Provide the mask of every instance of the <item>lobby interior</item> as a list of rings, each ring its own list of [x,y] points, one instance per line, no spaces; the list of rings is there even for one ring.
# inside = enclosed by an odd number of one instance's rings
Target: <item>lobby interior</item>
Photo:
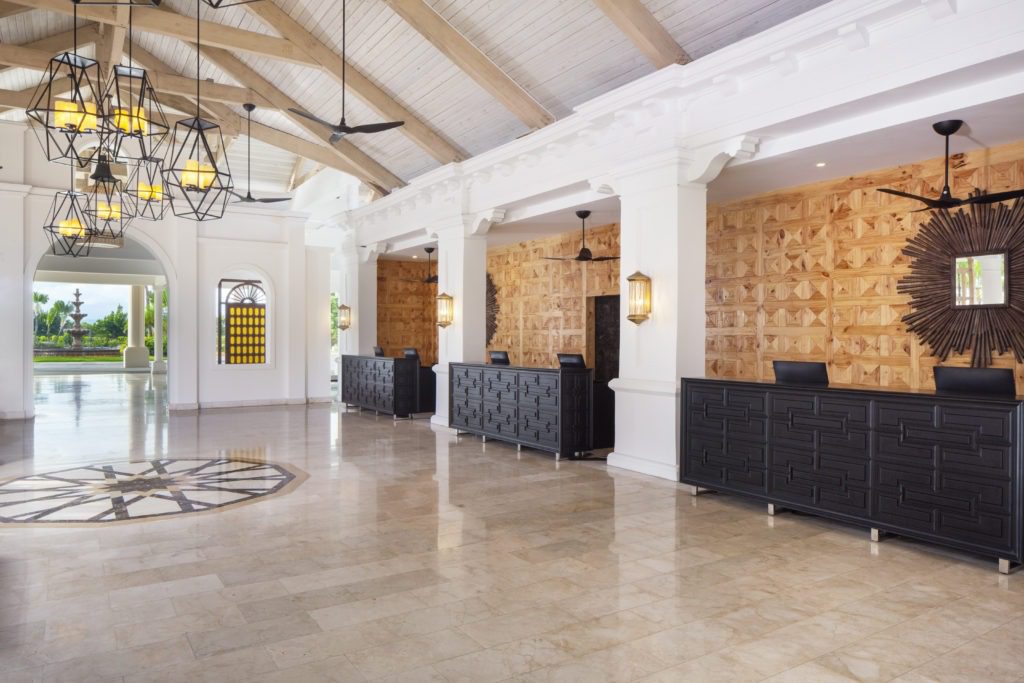
[[[523,0],[162,0],[8,0],[0,2],[0,450],[0,681],[779,681],[1024,682],[1024,379],[1024,4],[1018,0]],[[35,282],[132,286],[121,363],[88,362],[90,325],[68,317],[64,342],[39,343],[32,293]]]

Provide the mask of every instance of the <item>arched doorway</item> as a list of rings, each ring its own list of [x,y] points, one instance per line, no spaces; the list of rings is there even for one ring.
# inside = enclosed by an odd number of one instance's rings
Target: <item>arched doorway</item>
[[[35,453],[45,453],[57,464],[82,457],[82,443],[66,443],[61,427],[91,421],[110,425],[108,442],[93,445],[102,452],[112,450],[141,455],[161,454],[166,437],[169,376],[167,369],[175,361],[166,354],[171,337],[169,306],[173,301],[172,282],[160,258],[142,234],[128,236],[120,248],[93,248],[88,256],[71,258],[44,253],[39,256],[29,287],[32,343],[27,345],[31,398],[35,419]]]

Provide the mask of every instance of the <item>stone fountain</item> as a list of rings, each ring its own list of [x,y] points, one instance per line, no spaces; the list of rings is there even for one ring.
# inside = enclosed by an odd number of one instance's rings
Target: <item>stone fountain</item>
[[[88,334],[88,330],[82,328],[80,321],[88,315],[80,312],[80,307],[83,303],[80,298],[81,294],[80,290],[76,288],[75,294],[75,299],[73,302],[74,312],[69,315],[74,320],[74,325],[68,332],[72,338],[72,349],[77,350],[82,350],[83,346],[82,341],[83,337]]]

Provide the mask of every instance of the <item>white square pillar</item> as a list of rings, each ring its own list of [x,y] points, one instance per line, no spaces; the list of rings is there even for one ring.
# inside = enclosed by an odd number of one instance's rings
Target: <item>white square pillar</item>
[[[153,374],[166,374],[167,370],[167,364],[163,357],[163,318],[164,314],[163,299],[165,289],[163,284],[155,284],[154,289],[154,359],[151,364],[151,370]]]
[[[445,293],[453,297],[454,316],[452,324],[445,328],[438,328],[438,363],[434,368],[436,376],[436,406],[432,424],[448,428],[449,417],[449,379],[448,364],[452,362],[483,362],[486,343],[486,270],[487,244],[485,235],[466,235],[466,221],[459,218],[454,224],[438,231],[438,295]]]
[[[123,368],[149,368],[149,356],[148,349],[145,345],[145,310],[146,298],[144,285],[132,285],[131,289],[128,316],[128,343],[123,352]]]
[[[637,270],[652,278],[652,310],[650,318],[638,325],[628,320],[628,301],[624,295],[620,320],[620,377],[612,382],[616,403],[615,451],[609,455],[607,464],[678,481],[679,407],[679,378],[704,376],[705,340],[706,185],[686,181],[687,160],[676,158],[644,166],[642,170],[618,176],[617,184],[621,201],[621,293],[628,292],[627,277]]]
[[[0,420],[30,418],[33,414],[32,377],[32,348],[34,340],[31,322],[31,293],[32,275],[26,272],[26,255],[30,250],[25,238],[26,232],[24,227],[26,219],[25,195],[28,188],[0,188],[0,213],[5,221],[4,239],[0,243],[0,317]],[[12,161],[21,157],[11,154]]]

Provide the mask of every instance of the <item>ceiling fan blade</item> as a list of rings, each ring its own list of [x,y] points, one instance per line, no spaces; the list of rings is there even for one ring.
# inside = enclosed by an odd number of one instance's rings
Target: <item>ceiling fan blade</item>
[[[350,134],[363,133],[377,133],[400,127],[404,125],[404,121],[395,121],[391,122],[387,122],[346,127],[344,131]]]
[[[241,194],[237,192],[232,189],[233,190],[229,190],[229,193],[242,200],[246,199],[246,195]]]
[[[976,195],[963,201],[967,204],[989,204],[1024,197],[1024,189],[1010,191],[983,195]]]
[[[884,188],[881,188],[877,191],[884,193],[915,200],[924,203],[927,207],[932,209],[951,208],[958,206],[963,203],[962,200],[949,200],[949,201],[924,197],[901,191]]]
[[[590,260],[593,262],[598,262],[618,260],[621,258],[617,257],[605,256],[607,257],[595,257]]]
[[[292,198],[289,197],[285,198],[264,198],[256,199],[257,202],[262,203],[274,203],[290,201]]]
[[[542,257],[543,260],[566,261],[571,261],[578,259],[575,257]]]
[[[330,123],[310,113],[294,108],[289,108],[288,111],[307,119],[315,122],[334,131],[338,128],[336,124]]]

